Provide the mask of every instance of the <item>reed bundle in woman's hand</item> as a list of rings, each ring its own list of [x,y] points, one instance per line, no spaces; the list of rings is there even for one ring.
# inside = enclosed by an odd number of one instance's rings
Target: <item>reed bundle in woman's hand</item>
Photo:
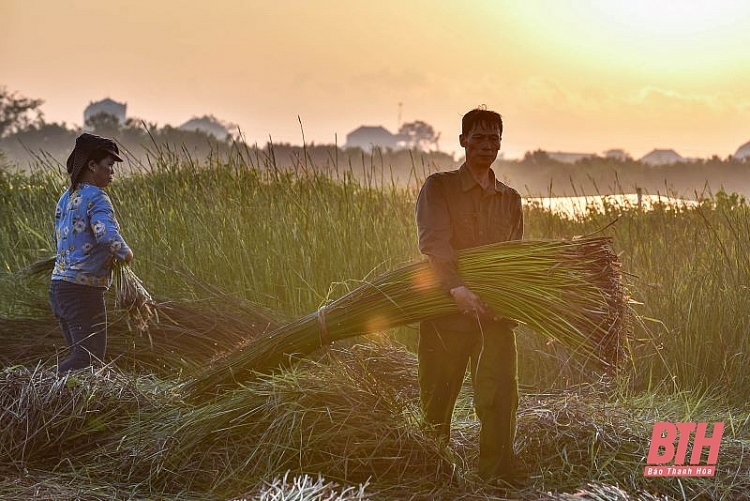
[[[568,241],[515,241],[468,249],[459,253],[459,270],[467,286],[481,297],[497,314],[524,324],[539,333],[564,344],[569,350],[609,368],[615,368],[623,359],[625,339],[629,331],[627,298],[621,275],[619,260],[611,248],[611,238],[591,237]],[[422,261],[396,269],[360,286],[317,311],[240,347],[225,358],[217,361],[186,384],[185,388],[195,399],[234,386],[252,377],[254,372],[265,372],[286,364],[331,342],[419,321],[459,311],[449,295],[442,289],[428,262]]]
[[[140,279],[124,261],[116,259],[113,266],[113,282],[115,297],[115,307],[126,311],[135,324],[136,329],[140,332],[145,332],[148,328],[148,324],[156,315],[155,303]],[[54,267],[56,258],[54,256],[49,258],[37,261],[22,271],[28,276],[47,277],[51,274]]]
[[[115,290],[115,307],[126,311],[135,324],[136,329],[140,332],[146,332],[148,329],[148,322],[156,315],[155,305],[154,301],[142,282],[126,263],[118,260],[115,264],[114,271],[113,283]]]

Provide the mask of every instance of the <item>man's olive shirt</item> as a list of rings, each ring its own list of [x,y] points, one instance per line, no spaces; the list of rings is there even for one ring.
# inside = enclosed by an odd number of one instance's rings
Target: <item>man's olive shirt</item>
[[[428,176],[417,198],[416,211],[420,253],[427,255],[440,280],[441,286],[448,290],[465,284],[457,270],[456,250],[505,241],[522,239],[523,233],[523,210],[519,193],[496,179],[493,170],[488,171],[492,181],[485,190],[478,184],[464,163],[458,170],[436,173]],[[459,330],[465,330],[477,327],[476,321],[459,314],[441,318],[441,322]]]

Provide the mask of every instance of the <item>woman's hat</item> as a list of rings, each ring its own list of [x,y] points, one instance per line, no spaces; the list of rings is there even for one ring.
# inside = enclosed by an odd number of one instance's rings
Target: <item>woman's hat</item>
[[[119,154],[119,149],[115,142],[108,138],[88,133],[84,133],[76,138],[75,146],[68,158],[66,164],[71,181],[75,181],[88,160],[96,150],[101,150],[111,155],[116,161],[121,162],[123,161]]]

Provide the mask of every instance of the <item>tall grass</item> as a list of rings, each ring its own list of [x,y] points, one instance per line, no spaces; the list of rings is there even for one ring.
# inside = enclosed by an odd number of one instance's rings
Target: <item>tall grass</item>
[[[720,192],[695,207],[657,206],[654,210],[644,211],[628,206],[605,205],[605,212],[590,211],[578,219],[566,219],[546,211],[533,211],[530,217],[532,235],[541,228],[545,234],[593,233],[615,221],[606,231],[615,238],[624,269],[630,273],[631,294],[639,304],[636,309],[641,315],[640,337],[644,340],[634,359],[634,384],[640,388],[667,387],[668,391],[678,390],[713,391],[731,400],[746,399],[750,392],[740,375],[749,362],[750,296],[747,292],[750,281],[750,208],[742,196]]]
[[[418,258],[413,210],[420,175],[408,186],[391,181],[387,174],[373,174],[372,165],[326,172],[317,171],[304,159],[285,169],[272,158],[241,154],[220,158],[216,156],[200,161],[159,150],[149,166],[117,180],[110,190],[124,234],[137,255],[133,267],[157,297],[195,300],[207,295],[201,284],[212,284],[233,297],[251,301],[292,318],[317,309],[326,299],[340,296],[353,283]],[[696,208],[658,206],[652,211],[608,204],[603,213],[591,211],[574,220],[530,206],[525,213],[527,238],[564,238],[601,231],[613,237],[630,282],[631,293],[642,319],[629,385],[640,390],[664,385],[669,391],[719,388],[728,399],[746,399],[750,394],[742,370],[750,363],[750,294],[750,209],[741,197],[719,194]],[[44,300],[44,285],[21,282],[11,274],[52,250],[51,212],[67,182],[60,167],[44,160],[28,177],[0,172],[0,314],[11,317],[27,314],[26,303],[32,298]],[[521,332],[521,383],[542,388],[578,382],[561,361],[566,355],[560,347],[548,346],[533,333]]]
[[[134,270],[158,300],[172,299],[152,340],[159,348],[144,358],[147,337],[126,338],[124,322],[113,319],[111,350],[115,370],[62,378],[40,368],[6,368],[2,373],[0,492],[7,499],[97,497],[225,499],[245,491],[248,498],[262,498],[262,485],[295,490],[354,491],[360,482],[379,499],[492,499],[499,495],[467,473],[477,458],[478,429],[469,391],[460,396],[451,448],[440,447],[420,427],[415,356],[392,344],[330,351],[319,359],[255,381],[203,407],[183,401],[171,382],[246,336],[257,336],[269,325],[306,314],[367,278],[418,257],[413,209],[419,180],[403,186],[370,167],[318,172],[304,159],[284,169],[273,158],[240,154],[197,161],[158,149],[150,165],[118,179],[110,190],[125,237],[135,250]],[[750,282],[750,210],[742,198],[721,193],[694,209],[661,206],[647,212],[633,207],[606,205],[603,213],[591,211],[571,219],[533,207],[526,208],[526,237],[544,240],[601,232],[614,238],[640,316],[632,362],[620,386],[581,383],[582,375],[571,371],[564,347],[548,344],[533,332],[519,331],[521,394],[518,440],[519,456],[531,473],[530,499],[573,499],[556,493],[581,489],[593,499],[629,499],[621,488],[651,500],[646,491],[690,498],[738,499],[747,494],[747,384],[744,370],[750,362],[748,286]],[[25,280],[13,273],[52,252],[52,211],[67,182],[59,165],[44,160],[26,177],[0,170],[0,333],[6,366],[21,352],[25,364],[54,359],[53,335],[61,343],[45,304],[46,282]],[[652,421],[661,420],[724,420],[728,423],[719,474],[715,479],[646,479],[640,475]],[[290,481],[289,475],[324,474],[330,485],[301,476]],[[399,338],[413,343],[413,331],[404,331]]]

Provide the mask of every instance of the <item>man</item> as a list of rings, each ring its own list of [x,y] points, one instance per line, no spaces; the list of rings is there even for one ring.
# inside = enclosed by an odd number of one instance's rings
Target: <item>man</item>
[[[416,206],[420,251],[427,256],[446,293],[451,295],[461,313],[452,314],[421,323],[418,352],[420,393],[425,419],[445,441],[449,440],[452,413],[468,364],[471,370],[476,413],[481,421],[479,475],[487,481],[507,481],[512,479],[513,448],[518,400],[516,360],[517,354],[513,321],[495,316],[483,301],[465,285],[457,269],[456,250],[508,240],[521,239],[523,234],[523,216],[520,196],[516,191],[497,180],[491,167],[500,149],[503,126],[502,118],[498,113],[484,109],[473,109],[463,116],[459,142],[465,150],[465,162],[458,170],[433,174],[427,178],[420,192]]]

